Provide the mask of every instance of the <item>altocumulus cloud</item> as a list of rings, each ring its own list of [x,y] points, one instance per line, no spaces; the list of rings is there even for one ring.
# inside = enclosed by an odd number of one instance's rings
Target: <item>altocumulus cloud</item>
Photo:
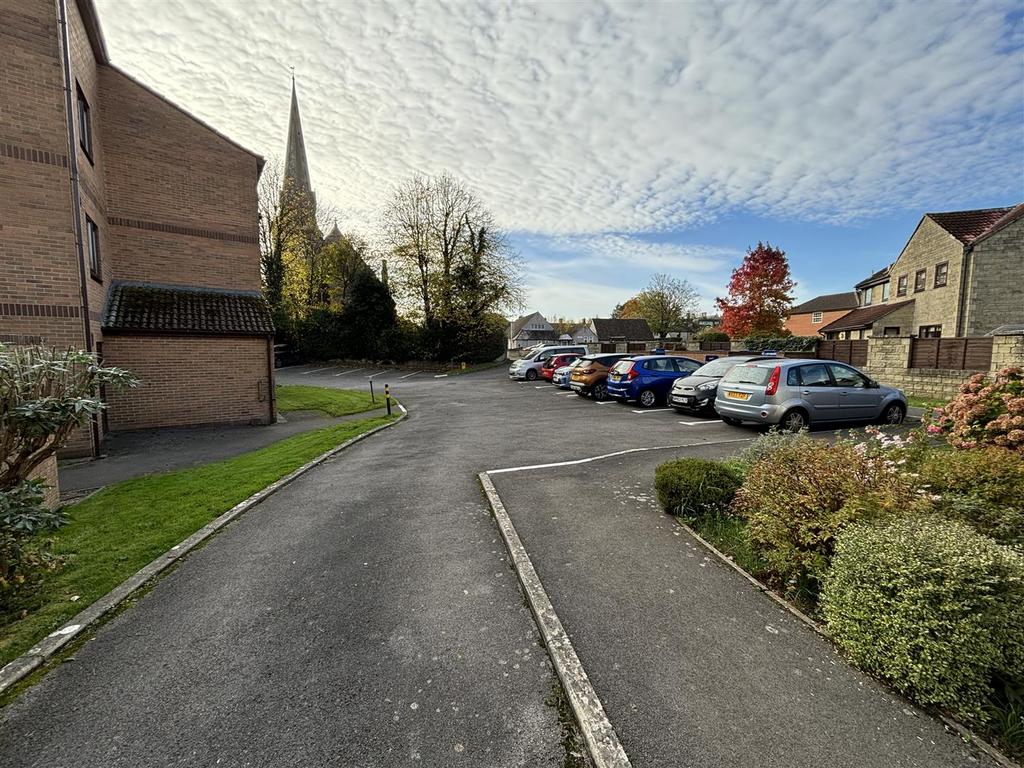
[[[558,237],[588,254],[598,233],[626,233],[603,243],[655,264],[684,257],[696,272],[727,253],[659,253],[631,246],[629,234],[682,230],[735,211],[803,220],[846,222],[870,217],[894,205],[904,209],[929,205],[929,189],[955,187],[963,198],[1020,188],[1021,162],[1019,17],[1012,2],[829,3],[821,2],[642,4],[506,3],[281,2],[277,0],[202,3],[183,0],[98,0],[114,61],[241,142],[269,156],[282,154],[287,114],[288,66],[296,69],[314,184],[353,221],[371,222],[394,182],[415,171],[450,170],[476,187],[510,230]]]

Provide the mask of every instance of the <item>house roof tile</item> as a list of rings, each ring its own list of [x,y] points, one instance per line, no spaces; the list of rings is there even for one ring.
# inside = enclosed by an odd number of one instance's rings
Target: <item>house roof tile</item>
[[[108,295],[103,322],[104,330],[110,332],[267,336],[275,333],[270,309],[260,292],[228,291],[198,288],[122,282],[113,284]]]
[[[888,304],[881,304],[855,309],[819,330],[820,334],[839,331],[860,329],[869,327],[875,322],[901,307],[911,304],[915,301],[911,299],[905,301]]]
[[[593,318],[592,323],[599,340],[609,340],[617,338],[622,338],[628,341],[647,341],[655,339],[646,320],[642,319],[611,319]]]
[[[816,297],[792,308],[789,312],[790,315],[829,311],[838,311],[856,308],[858,304],[856,292],[842,292],[844,293],[829,294]]]
[[[875,272],[867,278],[859,282],[854,287],[858,289],[863,288],[882,282],[888,278],[891,269],[893,265],[890,264],[885,267]]]
[[[997,227],[1001,228],[1006,225],[1001,220],[1015,212],[1017,218],[1024,214],[1023,205],[1019,206],[965,211],[941,212],[924,214],[965,245],[969,245],[987,235]]]

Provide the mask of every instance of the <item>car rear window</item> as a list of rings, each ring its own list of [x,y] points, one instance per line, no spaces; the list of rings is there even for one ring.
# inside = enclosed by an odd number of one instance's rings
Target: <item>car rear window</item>
[[[728,360],[716,360],[705,364],[699,368],[694,372],[694,376],[722,377],[732,368],[737,364]]]
[[[747,384],[758,385],[765,385],[769,378],[773,368],[768,366],[746,365],[741,364],[734,367],[728,372],[722,380],[725,383]]]
[[[621,360],[612,367],[612,371],[619,373],[627,373],[631,369],[633,365],[633,361],[629,360]]]

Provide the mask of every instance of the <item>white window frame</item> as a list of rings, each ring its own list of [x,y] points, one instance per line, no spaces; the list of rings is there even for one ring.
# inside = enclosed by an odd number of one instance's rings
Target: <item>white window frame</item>
[[[820,324],[823,320],[823,312],[819,311],[812,313],[811,320],[812,324]]]

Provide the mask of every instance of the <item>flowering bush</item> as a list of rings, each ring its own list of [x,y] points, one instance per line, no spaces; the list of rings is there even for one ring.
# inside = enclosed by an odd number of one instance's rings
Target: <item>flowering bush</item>
[[[993,381],[979,372],[961,386],[960,393],[931,419],[926,428],[929,434],[944,435],[950,444],[958,448],[971,448],[981,445],[990,444],[1024,453],[1024,368],[1010,367],[998,371]]]
[[[851,442],[841,442],[830,446],[803,434],[773,443],[773,450],[752,464],[733,502],[733,511],[747,519],[749,538],[772,569],[787,582],[788,589],[809,592],[812,597],[829,565],[837,534],[852,522],[930,506],[933,498],[920,487],[916,474],[902,471],[900,460]]]

